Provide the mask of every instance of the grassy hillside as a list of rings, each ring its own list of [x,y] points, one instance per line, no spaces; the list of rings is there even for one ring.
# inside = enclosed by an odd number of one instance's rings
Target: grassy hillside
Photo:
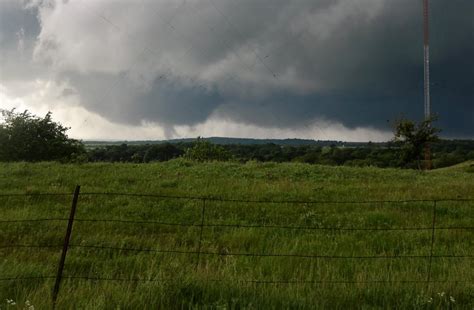
[[[58,308],[142,308],[204,306],[210,308],[417,308],[473,308],[474,274],[473,268],[474,234],[472,229],[436,230],[431,267],[428,257],[432,244],[433,202],[332,204],[327,201],[361,201],[474,198],[474,175],[471,164],[426,173],[406,170],[312,166],[303,164],[213,163],[200,164],[174,160],[158,164],[101,164],[63,165],[52,163],[26,164],[0,164],[0,193],[29,193],[33,196],[0,196],[0,220],[56,219],[52,221],[0,223],[0,278],[55,276],[61,247],[37,248],[19,248],[14,245],[61,245],[65,230],[70,205],[71,195],[36,196],[35,193],[71,193],[76,183],[82,186],[69,254],[58,302]],[[38,309],[49,308],[54,279],[31,279],[20,281],[0,281],[0,307],[7,307],[5,300],[12,299],[23,309],[27,300]],[[440,228],[474,226],[474,202],[444,201],[436,205],[436,225]],[[173,196],[206,196],[204,224],[211,225],[201,230],[203,200],[90,194],[94,192],[145,193]],[[218,201],[213,198],[253,200],[303,201],[326,201],[322,203],[246,203]],[[433,283],[428,286],[425,282],[429,269]],[[266,254],[263,258],[240,254]],[[415,227],[424,228],[420,230],[396,230]],[[291,229],[296,226],[312,229]]]
[[[462,163],[448,167],[446,167],[438,169],[438,173],[440,171],[457,171],[474,173],[474,161],[467,161]]]
[[[5,164],[0,163],[0,191],[6,193],[59,192],[71,192],[76,184],[81,184],[86,191],[115,191],[137,193],[155,193],[194,196],[216,196],[226,198],[290,199],[333,200],[381,200],[454,198],[459,197],[474,198],[474,174],[469,163],[448,169],[423,172],[412,170],[365,168],[335,167],[288,163],[248,163],[243,165],[236,163],[192,163],[181,160],[174,160],[169,162],[153,164],[118,164],[104,163],[76,165],[49,163],[30,164],[26,163]]]

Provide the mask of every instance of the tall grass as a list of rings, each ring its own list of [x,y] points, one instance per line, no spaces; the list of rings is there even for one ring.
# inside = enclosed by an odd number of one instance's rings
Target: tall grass
[[[203,307],[208,308],[412,308],[420,309],[443,308],[472,308],[474,292],[473,258],[441,258],[436,256],[470,256],[474,251],[474,230],[436,230],[432,266],[427,257],[431,254],[432,230],[384,231],[356,231],[293,229],[288,226],[352,228],[384,228],[431,227],[433,218],[433,202],[335,204],[326,201],[360,201],[459,198],[474,198],[474,174],[463,168],[424,173],[391,169],[326,167],[297,164],[217,163],[199,164],[179,160],[166,163],[145,165],[115,164],[62,165],[51,163],[29,164],[0,164],[0,193],[72,192],[75,184],[81,184],[83,193],[80,198],[57,308],[112,309]],[[61,247],[51,248],[0,248],[0,278],[55,276]],[[0,196],[1,220],[56,218],[68,218],[71,195],[41,196]],[[66,221],[57,221],[0,224],[0,245],[62,245]],[[53,278],[0,282],[0,306],[26,308],[26,301],[38,309],[51,307],[51,292],[54,282]],[[203,201],[199,200],[87,194],[87,192],[109,192],[150,193],[166,195],[214,197],[253,200],[318,200],[326,203],[243,203],[206,200],[204,224],[215,226],[202,229],[202,242],[199,241]],[[437,227],[473,226],[474,202],[439,202],[436,208]],[[96,245],[116,248],[166,250],[196,252],[200,249],[204,254],[168,253],[89,248]],[[196,226],[159,225],[155,223],[89,222],[100,219],[191,224]],[[244,253],[307,256],[321,257],[266,256],[262,257],[228,255]],[[414,256],[403,258],[360,258],[366,256]],[[424,284],[430,270],[432,283]]]

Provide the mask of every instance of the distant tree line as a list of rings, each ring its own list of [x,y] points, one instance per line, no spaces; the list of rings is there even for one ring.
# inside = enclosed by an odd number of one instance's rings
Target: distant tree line
[[[326,165],[420,168],[424,146],[429,142],[432,150],[434,168],[446,167],[469,160],[474,160],[474,140],[438,140],[437,135],[438,130],[431,126],[430,120],[417,124],[408,120],[401,120],[396,123],[394,139],[387,143],[352,144],[348,147],[340,143],[316,145],[280,145],[275,143],[257,144],[214,144],[207,140],[199,138],[191,142],[147,144],[126,144],[95,146],[84,145],[81,141],[69,138],[66,133],[68,128],[52,120],[51,113],[47,113],[44,117],[37,117],[27,111],[20,113],[13,111],[0,110],[3,121],[0,124],[0,161],[33,161],[88,162],[129,162],[138,163],[161,162],[181,157],[195,161],[226,161],[245,162],[249,161],[272,162],[295,162]]]
[[[230,160],[240,162],[254,161],[267,162],[295,162],[326,165],[343,166],[360,166],[419,168],[417,161],[408,161],[404,158],[400,147],[394,142],[383,144],[369,144],[365,146],[353,147],[325,146],[283,146],[275,144],[233,145],[217,145],[201,139],[194,142],[170,143],[138,145],[109,145],[88,150],[88,160],[94,162],[102,161],[115,162],[125,162],[144,163],[156,161],[166,161],[174,158],[183,157],[193,160],[202,161],[226,161]],[[474,141],[464,140],[441,140],[432,144],[433,162],[434,168],[446,167],[469,160],[474,160]]]

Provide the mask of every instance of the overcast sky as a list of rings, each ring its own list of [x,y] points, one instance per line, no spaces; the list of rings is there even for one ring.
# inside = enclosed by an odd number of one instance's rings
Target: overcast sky
[[[0,108],[29,110],[40,115],[52,110],[54,118],[71,127],[71,136],[86,139],[156,139],[205,136],[332,139],[354,141],[381,141],[391,138],[391,121],[404,116],[415,119],[423,118],[423,49],[421,0],[111,0],[0,0]],[[445,137],[474,138],[474,0],[431,0],[432,105]]]

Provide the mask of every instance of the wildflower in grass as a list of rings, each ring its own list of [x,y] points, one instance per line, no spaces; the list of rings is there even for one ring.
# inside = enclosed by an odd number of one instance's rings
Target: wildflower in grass
[[[452,303],[455,303],[455,300],[453,296],[450,296],[449,299]]]
[[[25,310],[34,310],[35,308],[30,302],[29,300],[26,300],[25,305]]]
[[[433,298],[430,297],[427,302],[430,303],[434,302],[433,301]]]

